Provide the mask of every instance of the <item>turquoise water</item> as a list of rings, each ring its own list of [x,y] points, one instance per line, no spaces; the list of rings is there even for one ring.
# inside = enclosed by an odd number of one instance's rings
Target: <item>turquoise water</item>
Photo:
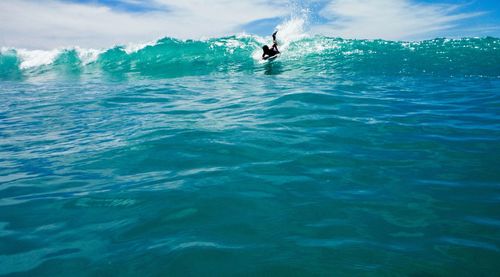
[[[493,38],[404,42],[349,40],[320,37],[300,38],[284,45],[283,55],[275,62],[263,63],[257,59],[262,40],[248,35],[199,41],[181,41],[169,38],[135,49],[117,47],[99,52],[82,49],[35,51],[3,48],[0,57],[0,237],[0,276],[224,276],[228,275],[261,276],[500,276],[500,169],[500,40]]]

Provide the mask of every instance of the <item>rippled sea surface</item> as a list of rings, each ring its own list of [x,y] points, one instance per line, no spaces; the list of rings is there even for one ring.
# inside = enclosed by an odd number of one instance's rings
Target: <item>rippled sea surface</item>
[[[34,75],[19,70],[0,80],[0,275],[17,276],[218,276],[233,275],[256,276],[361,276],[500,276],[500,71],[494,61],[483,70],[449,69],[453,62],[436,67],[423,63],[418,72],[391,69],[391,63],[382,65],[361,56],[347,65],[319,58],[300,62],[287,57],[265,64],[248,60],[245,69],[230,67],[204,72],[195,64],[172,65],[168,74],[137,76],[137,71],[117,72],[105,66],[100,76],[75,67],[43,70]],[[349,70],[368,61],[374,62],[364,69]],[[397,59],[412,58],[403,52]]]

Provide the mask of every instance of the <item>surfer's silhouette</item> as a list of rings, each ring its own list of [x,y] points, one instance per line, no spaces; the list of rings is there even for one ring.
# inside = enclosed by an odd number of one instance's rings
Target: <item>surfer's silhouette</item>
[[[278,31],[276,31],[272,34],[273,40],[273,44],[271,48],[270,48],[266,45],[265,44],[262,48],[263,50],[262,59],[265,60],[274,57],[278,54],[280,53],[277,46],[276,35]]]

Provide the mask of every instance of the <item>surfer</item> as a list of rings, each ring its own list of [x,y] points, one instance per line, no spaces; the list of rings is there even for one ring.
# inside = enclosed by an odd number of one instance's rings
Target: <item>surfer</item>
[[[280,53],[277,47],[276,35],[278,31],[276,31],[272,34],[273,40],[273,44],[271,48],[270,48],[266,45],[265,44],[262,48],[263,50],[262,59],[265,60],[266,60],[275,56]]]

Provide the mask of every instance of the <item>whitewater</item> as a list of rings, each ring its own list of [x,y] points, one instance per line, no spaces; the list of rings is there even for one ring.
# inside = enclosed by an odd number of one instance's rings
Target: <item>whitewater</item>
[[[306,33],[303,21],[295,19],[278,26],[278,41],[282,55],[271,63],[260,59],[262,45],[271,43],[271,38],[245,34],[200,40],[183,40],[167,37],[149,42],[115,46],[105,49],[70,47],[47,50],[22,49],[0,46],[0,276],[259,276],[500,276],[500,220],[499,213],[500,191],[500,39],[491,37],[450,39],[440,38],[421,41],[393,41],[333,38]]]

